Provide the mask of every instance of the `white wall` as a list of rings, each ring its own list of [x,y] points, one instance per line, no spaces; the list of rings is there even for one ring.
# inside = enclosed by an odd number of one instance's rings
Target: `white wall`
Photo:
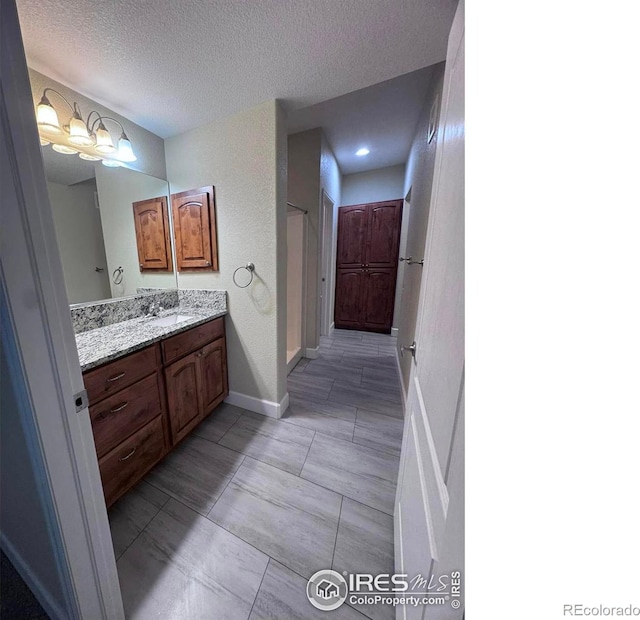
[[[341,205],[345,206],[399,199],[404,198],[405,164],[377,169],[364,172],[344,175],[342,179],[342,198]]]
[[[334,203],[334,212],[340,204],[341,190],[341,172],[332,150],[320,128],[310,130],[290,135],[288,139],[288,201],[308,211],[306,247],[307,262],[306,275],[305,324],[305,349],[314,349],[319,346],[320,326],[320,311],[319,304],[322,267],[321,260],[322,256],[321,247],[324,242],[322,238],[322,191],[326,193]],[[333,238],[326,240],[332,254],[331,262],[335,264],[335,234],[337,218],[334,213],[334,231]],[[333,301],[335,285],[335,265],[329,275],[328,290]]]
[[[417,260],[424,258],[433,177],[434,173],[436,147],[439,137],[438,133],[429,144],[427,137],[430,113],[434,97],[438,99],[437,110],[440,106],[444,72],[444,62],[434,66],[429,89],[416,130],[406,168],[404,194],[411,193],[409,206],[405,205],[404,217],[407,221],[404,229],[406,233],[401,241],[400,254],[406,256],[410,255]],[[396,296],[396,310],[393,323],[398,327],[398,345],[410,344],[414,338],[422,272],[422,268],[418,265],[404,266],[404,276],[399,278]],[[411,356],[406,356],[400,361],[404,386],[408,385],[411,363]]]
[[[312,349],[318,346],[319,336],[317,327],[318,315],[317,309],[318,297],[317,284],[318,280],[320,237],[320,210],[319,206],[320,186],[321,130],[317,128],[288,136],[288,155],[287,200],[293,204],[307,211],[306,264],[306,297],[304,302],[305,322],[305,329],[303,347]]]
[[[103,166],[96,166],[96,178],[100,207],[100,213],[109,281],[111,288],[111,296],[118,297],[135,294],[138,287],[176,288],[175,262],[173,272],[140,273],[132,203],[143,200],[168,195],[169,188],[166,181],[135,171],[119,168],[110,168]],[[121,266],[124,270],[122,282],[118,285],[114,284],[111,277],[115,269]]]
[[[47,184],[61,259],[64,271],[65,282],[69,303],[78,303],[111,297],[102,229],[99,210],[95,206],[94,194],[97,190],[95,180],[92,180],[70,186],[49,182]],[[95,271],[96,266],[105,270],[101,273]]]
[[[286,393],[286,171],[286,136],[284,132],[284,116],[277,102],[269,101],[234,116],[219,120],[166,140],[167,171],[172,193],[208,185],[215,186],[220,272],[184,273],[178,275],[179,288],[227,289],[229,312],[226,321],[230,391],[272,403],[280,403]],[[233,270],[249,261],[255,264],[254,283],[246,289],[237,288],[232,281]]]
[[[320,198],[321,203],[323,190],[334,203],[332,235],[330,239],[323,240],[323,244],[330,247],[331,256],[329,272],[326,276],[327,280],[327,289],[329,296],[329,302],[330,326],[333,323],[335,300],[336,265],[337,249],[337,233],[338,209],[342,199],[342,174],[334,153],[322,132],[321,151],[320,189],[321,193]]]

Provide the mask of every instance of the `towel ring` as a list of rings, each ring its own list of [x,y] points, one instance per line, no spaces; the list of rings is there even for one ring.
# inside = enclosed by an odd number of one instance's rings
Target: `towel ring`
[[[239,267],[234,271],[232,279],[235,285],[240,288],[246,288],[252,283],[254,274],[255,266],[253,263],[250,262],[245,265]],[[236,276],[237,272],[242,269],[247,270],[250,274],[250,278],[249,282],[245,285],[239,285],[236,280]]]
[[[114,284],[118,285],[122,282],[123,278],[123,270],[122,266],[120,266],[116,269],[115,269],[112,275],[112,280]]]

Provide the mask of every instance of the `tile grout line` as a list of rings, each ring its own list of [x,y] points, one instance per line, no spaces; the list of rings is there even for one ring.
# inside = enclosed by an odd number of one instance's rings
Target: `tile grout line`
[[[157,512],[154,515],[144,527],[140,531],[123,551],[116,559],[116,564],[125,554],[133,545],[143,533],[156,518],[168,502],[172,497],[168,495],[168,499],[164,503],[162,507],[158,508]]]
[[[229,479],[209,510],[205,516],[206,519],[214,508],[215,506],[221,498],[223,494],[226,490],[229,485],[233,480],[242,466],[247,457],[246,455],[243,455],[243,458],[238,467],[235,471],[229,478]]]
[[[339,513],[337,522],[336,535],[334,542],[334,547],[332,555],[331,564],[331,568],[334,569],[335,560],[335,556],[337,545],[337,541],[339,533],[342,509],[344,501],[344,495],[341,494],[341,501]]]
[[[268,554],[264,554],[268,556],[268,561],[260,583],[255,595],[251,608],[247,616],[247,620],[251,617],[252,612],[258,597],[272,558]]]
[[[203,518],[249,546],[255,550],[268,558],[273,560],[278,561],[276,558],[274,558],[264,551],[260,549],[237,534],[229,530],[225,527],[212,519],[196,511],[191,507],[186,504],[182,501],[176,498],[171,498],[180,504],[185,508],[192,512],[199,517]],[[164,512],[170,516],[168,512]]]
[[[218,440],[214,442],[222,447],[228,447],[226,446],[221,446],[223,445],[219,443],[236,425],[242,418],[247,410],[243,409],[242,408],[242,413],[237,419],[227,430]],[[227,448],[230,449],[232,448]]]
[[[311,441],[308,448],[307,453],[306,455],[299,473],[297,475],[302,479],[301,474],[303,470],[307,460],[310,451],[316,436],[316,432],[315,430]]]

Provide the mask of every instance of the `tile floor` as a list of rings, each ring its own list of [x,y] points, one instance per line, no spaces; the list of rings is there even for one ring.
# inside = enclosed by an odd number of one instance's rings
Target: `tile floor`
[[[141,482],[108,511],[127,618],[142,620],[157,618],[174,620],[323,618],[327,615],[311,606],[305,595],[306,581],[315,571],[326,568],[352,572],[393,572],[393,508],[403,425],[401,398],[394,356],[395,339],[389,336],[337,329],[331,337],[322,337],[318,360],[302,360],[289,376],[290,408],[279,421],[223,403]],[[337,619],[384,620],[394,618],[394,609],[378,606],[355,609],[345,604],[331,614]]]

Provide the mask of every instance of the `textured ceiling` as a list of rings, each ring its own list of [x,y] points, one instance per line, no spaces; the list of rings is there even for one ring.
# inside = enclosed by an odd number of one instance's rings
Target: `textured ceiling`
[[[168,137],[275,98],[281,100],[286,111],[310,106],[444,60],[448,33],[456,4],[453,0],[111,0],[17,0],[28,65],[108,107],[162,137]]]
[[[302,109],[291,112],[288,117],[288,132],[293,133],[317,127],[322,127],[338,161],[343,174],[347,174],[406,163],[417,123],[427,94],[432,68],[428,67],[400,77]],[[354,153],[362,147],[367,147],[371,153],[361,158]]]

